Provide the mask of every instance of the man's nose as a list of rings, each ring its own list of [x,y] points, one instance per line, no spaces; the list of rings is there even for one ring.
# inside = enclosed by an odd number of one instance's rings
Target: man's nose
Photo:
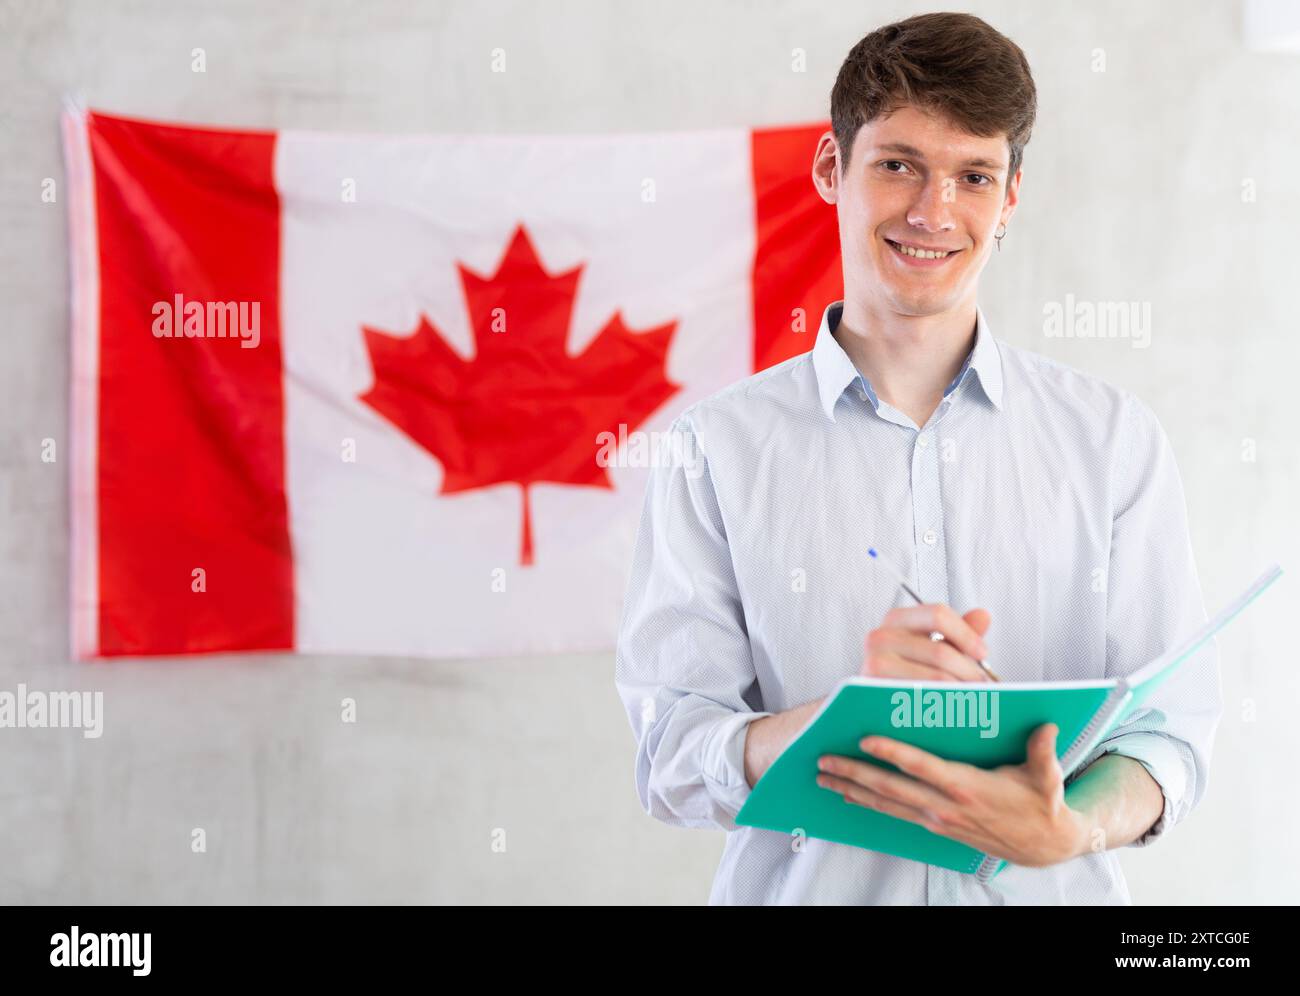
[[[953,198],[943,180],[938,178],[926,183],[908,213],[908,223],[913,226],[931,232],[949,231],[955,228],[955,221],[952,214],[952,204]]]

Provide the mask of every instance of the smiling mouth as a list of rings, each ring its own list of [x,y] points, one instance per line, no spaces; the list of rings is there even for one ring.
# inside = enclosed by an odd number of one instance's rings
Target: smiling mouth
[[[960,249],[954,250],[941,251],[918,249],[895,242],[886,238],[885,241],[899,254],[911,259],[926,260],[941,260],[955,255],[961,251]]]

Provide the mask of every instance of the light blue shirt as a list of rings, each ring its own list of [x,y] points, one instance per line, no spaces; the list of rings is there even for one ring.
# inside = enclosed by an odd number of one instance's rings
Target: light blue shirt
[[[635,784],[646,813],[671,825],[729,831],[709,901],[714,904],[1123,904],[1131,901],[1116,853],[1104,848],[1046,869],[1009,866],[988,885],[964,874],[841,844],[735,825],[734,817],[748,795],[742,752],[749,722],[829,694],[844,677],[861,673],[865,637],[892,607],[912,603],[865,553],[873,545],[900,570],[925,601],[990,610],[989,664],[1003,680],[1070,680],[1129,674],[1199,627],[1206,617],[1189,538],[1182,485],[1169,441],[1152,410],[1134,396],[1089,375],[994,338],[979,308],[975,341],[965,365],[924,427],[877,397],[832,334],[843,308],[837,301],[826,309],[813,349],[691,404],[674,422],[675,456],[652,467],[624,605],[616,658],[616,684],[636,735]],[[1084,762],[1111,751],[1141,761],[1164,792],[1164,813],[1136,846],[1148,845],[1188,815],[1205,793],[1213,735],[1223,708],[1216,647],[1211,641]]]

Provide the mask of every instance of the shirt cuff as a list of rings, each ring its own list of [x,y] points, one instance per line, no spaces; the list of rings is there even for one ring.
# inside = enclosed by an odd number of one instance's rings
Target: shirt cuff
[[[744,748],[749,724],[757,719],[774,714],[769,712],[738,712],[716,723],[708,735],[704,748],[703,776],[708,790],[717,805],[724,811],[725,817],[721,822],[728,831],[737,828],[734,819],[752,790],[745,777],[744,762]]]
[[[1158,733],[1141,731],[1122,735],[1104,744],[1100,755],[1115,753],[1140,762],[1160,788],[1163,796],[1163,807],[1159,819],[1144,833],[1125,847],[1145,847],[1161,837],[1173,826],[1175,806],[1184,798],[1187,785],[1187,773],[1182,759],[1167,738]]]

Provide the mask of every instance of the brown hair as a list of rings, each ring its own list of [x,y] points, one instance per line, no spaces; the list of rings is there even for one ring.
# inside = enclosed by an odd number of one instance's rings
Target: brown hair
[[[877,29],[857,42],[841,66],[831,94],[832,129],[839,147],[841,172],[847,171],[853,141],[861,126],[908,103],[928,111],[940,113],[968,133],[986,138],[1005,133],[1010,151],[1008,183],[1020,166],[1036,114],[1036,89],[1022,48],[981,19],[966,13],[924,13]]]

